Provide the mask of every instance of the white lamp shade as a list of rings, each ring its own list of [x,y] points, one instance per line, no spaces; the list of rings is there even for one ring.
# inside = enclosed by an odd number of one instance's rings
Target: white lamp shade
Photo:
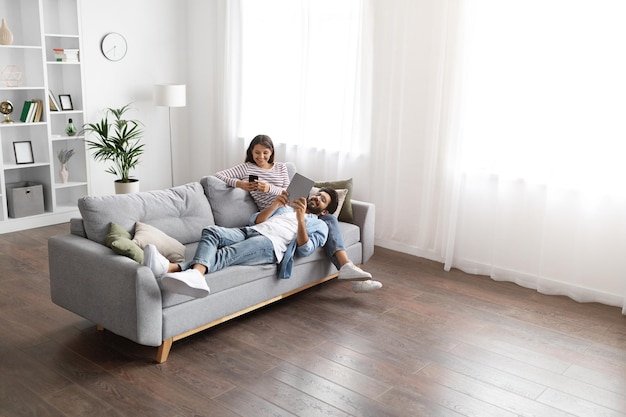
[[[169,107],[182,107],[186,106],[186,85],[182,84],[161,84],[157,85],[154,85],[153,94],[153,100],[155,105]]]

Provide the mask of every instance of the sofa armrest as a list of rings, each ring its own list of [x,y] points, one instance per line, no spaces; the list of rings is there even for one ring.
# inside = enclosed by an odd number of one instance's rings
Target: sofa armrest
[[[360,235],[363,253],[362,256],[362,263],[366,262],[370,259],[374,252],[375,228],[375,204],[360,201],[352,199],[353,215],[353,219],[352,223],[360,227]]]
[[[106,246],[71,234],[51,237],[48,241],[51,298],[54,303],[87,319],[119,335],[144,345],[159,346],[162,342],[162,306],[161,291],[153,273],[146,267],[129,258],[116,254]]]

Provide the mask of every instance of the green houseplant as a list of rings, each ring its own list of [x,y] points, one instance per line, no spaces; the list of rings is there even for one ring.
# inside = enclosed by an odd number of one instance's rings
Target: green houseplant
[[[105,171],[114,175],[118,178],[115,182],[116,192],[121,193],[138,191],[138,179],[130,179],[130,171],[136,168],[144,151],[144,145],[140,142],[143,132],[140,121],[123,118],[125,114],[130,108],[130,103],[120,108],[106,108],[104,117],[98,123],[88,123],[83,126],[83,131],[91,133],[96,137],[92,140],[86,139],[88,149],[94,151],[93,156],[96,161],[109,161],[114,164]],[[130,190],[123,190],[128,187],[129,183],[133,183],[134,187]]]

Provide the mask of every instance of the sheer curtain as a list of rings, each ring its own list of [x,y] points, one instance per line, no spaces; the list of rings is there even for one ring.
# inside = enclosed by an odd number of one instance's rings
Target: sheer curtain
[[[356,138],[358,151],[350,153],[332,143],[328,149],[315,145],[319,137],[336,139],[350,128],[323,128],[303,144],[292,141],[301,137],[252,128],[245,135],[267,133],[278,141],[277,159],[294,161],[300,169],[320,180],[355,177],[355,197],[376,203],[376,244],[442,262],[445,269],[456,268],[513,282],[550,294],[564,294],[580,301],[596,301],[626,309],[626,258],[622,253],[626,247],[626,164],[621,163],[626,135],[626,65],[621,43],[626,37],[623,0],[527,0],[372,0],[361,3],[355,88],[351,138]],[[224,70],[216,79],[221,86],[216,95],[223,98],[220,137],[225,139],[217,170],[241,161],[248,138],[238,130],[250,121],[240,118],[242,67],[241,42],[242,0],[224,1],[225,33]],[[273,59],[262,59],[251,67],[271,68],[277,64]],[[274,96],[282,85],[268,83]],[[298,117],[299,126],[311,125]]]
[[[465,6],[463,81],[461,91],[463,99],[463,117],[459,129],[463,152],[457,169],[461,174],[452,205],[452,238],[445,257],[446,268],[457,267],[465,271],[489,275],[494,279],[512,281],[548,294],[563,294],[579,301],[594,301],[622,307],[626,314],[626,187],[626,166],[623,162],[626,137],[626,56],[623,52],[623,41],[626,37],[626,3],[618,0],[576,1],[554,0],[471,0]]]
[[[239,71],[231,78],[239,77],[240,89],[236,99],[240,107],[234,110],[239,116],[237,123],[237,139],[229,142],[233,154],[243,155],[247,143],[257,134],[263,133],[271,136],[277,148],[277,160],[292,160],[303,173],[320,180],[327,180],[354,177],[365,180],[370,172],[363,168],[367,162],[370,147],[369,138],[371,32],[367,0],[239,0],[237,8],[230,6],[230,10],[240,14],[228,16],[231,26],[229,33],[230,45],[239,45]],[[233,161],[225,161],[226,166]]]
[[[624,3],[617,0],[582,1],[546,0],[383,0],[375,2],[375,18],[372,130],[372,169],[377,169],[368,199],[376,203],[377,245],[442,262],[445,269],[455,268],[517,283],[548,294],[563,294],[580,301],[596,301],[624,308],[626,286],[626,189],[623,185],[626,164],[621,163],[626,135],[626,68],[622,43],[626,36]]]

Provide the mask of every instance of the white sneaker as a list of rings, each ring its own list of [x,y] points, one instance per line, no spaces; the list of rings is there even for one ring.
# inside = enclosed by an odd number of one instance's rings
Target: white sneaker
[[[372,292],[382,288],[382,283],[372,280],[367,280],[365,281],[358,281],[352,282],[352,288],[353,292],[357,293],[361,293]]]
[[[169,265],[169,260],[159,253],[156,247],[152,244],[147,244],[144,249],[144,254],[143,265],[149,267],[157,278],[162,276],[168,271]]]
[[[340,270],[339,269],[338,279],[343,280],[352,280],[357,281],[370,280],[372,277],[372,275],[356,266],[350,261],[342,266]]]
[[[210,290],[202,273],[195,269],[189,269],[182,272],[169,273],[164,276],[161,282],[164,289],[173,292],[196,298],[202,298],[209,295]]]

